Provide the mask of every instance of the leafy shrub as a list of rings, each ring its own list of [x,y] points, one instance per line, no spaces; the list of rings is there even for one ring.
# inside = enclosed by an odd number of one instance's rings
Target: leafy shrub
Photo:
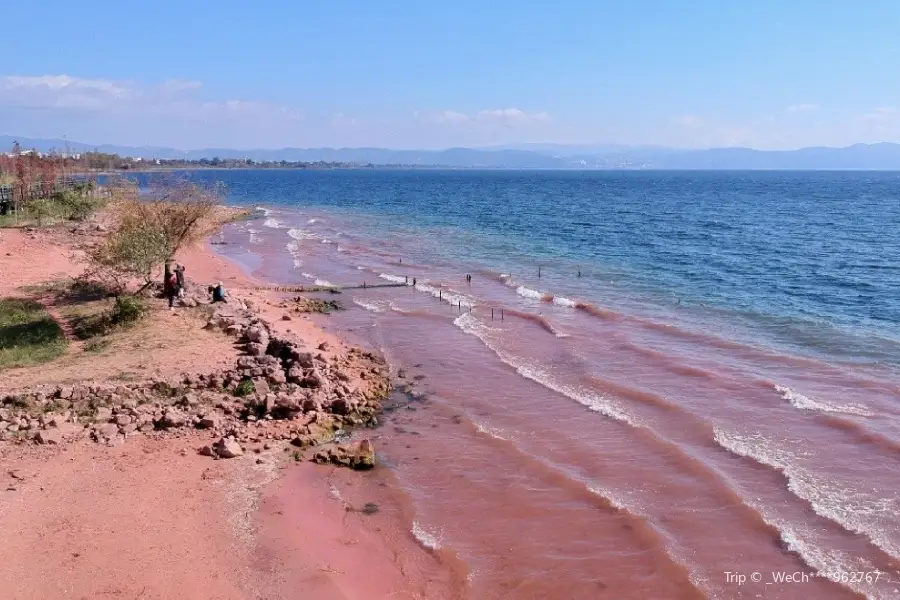
[[[116,298],[111,317],[111,322],[116,325],[128,326],[132,325],[141,319],[148,311],[148,309],[144,301],[137,297],[133,296],[120,296]]]
[[[56,203],[49,199],[41,198],[32,201],[28,203],[27,208],[34,216],[36,218],[38,226],[43,226],[52,218],[57,215],[57,208]]]
[[[100,206],[100,202],[92,198],[84,191],[73,189],[68,189],[55,192],[51,195],[51,199],[58,207],[60,213],[68,219],[77,220],[84,220],[94,212]]]
[[[245,397],[255,392],[255,387],[252,381],[248,379],[244,379],[236,387],[234,391],[234,395],[240,397]]]

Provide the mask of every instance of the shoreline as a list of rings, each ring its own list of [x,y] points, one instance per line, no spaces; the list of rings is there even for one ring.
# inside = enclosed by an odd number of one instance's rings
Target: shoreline
[[[114,443],[111,449],[83,439],[56,446],[0,443],[0,465],[9,476],[8,490],[0,507],[0,526],[16,533],[17,543],[0,548],[0,584],[13,598],[56,597],[64,590],[94,597],[166,597],[209,598],[292,597],[298,593],[317,598],[462,598],[462,584],[438,556],[418,545],[405,523],[410,511],[398,509],[378,469],[365,473],[305,461],[291,464],[289,446],[272,442],[250,448],[238,460],[211,460],[195,452],[203,433],[191,430],[168,436],[145,436]],[[191,280],[208,282],[223,281],[234,299],[245,302],[271,325],[272,335],[291,335],[311,347],[331,346],[334,356],[350,349],[344,341],[318,327],[305,315],[283,319],[285,305],[278,294],[253,290],[259,283],[238,264],[215,253],[208,240],[178,256]],[[75,274],[71,236],[41,229],[28,233],[23,230],[0,231],[0,265],[16,259],[15,275],[0,288],[5,297],[55,276]],[[224,335],[201,331],[201,339],[172,350],[172,339],[158,340],[133,361],[157,379],[173,375],[173,359],[203,370],[239,357]],[[4,372],[0,388],[17,390],[75,375],[84,348],[74,348],[50,377],[35,372],[40,366]],[[193,336],[198,326],[178,311],[156,316],[146,336],[161,335],[155,329],[178,329],[181,335]],[[77,375],[100,379],[129,372],[128,357],[118,357],[121,373],[104,372],[102,363]],[[379,506],[373,515],[361,511],[361,505]],[[49,580],[38,574],[48,569],[57,575]],[[39,254],[51,259],[34,262],[27,257]],[[317,539],[314,549],[308,548],[308,539]]]

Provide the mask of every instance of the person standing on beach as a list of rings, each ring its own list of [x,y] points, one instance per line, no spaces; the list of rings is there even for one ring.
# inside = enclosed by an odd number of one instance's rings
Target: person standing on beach
[[[178,292],[178,280],[175,273],[170,273],[164,283],[164,292],[168,302],[169,310],[174,310],[174,302]]]
[[[185,286],[184,273],[185,269],[183,264],[177,264],[174,270],[176,276],[177,284],[177,296],[180,298],[184,298],[185,292]]]

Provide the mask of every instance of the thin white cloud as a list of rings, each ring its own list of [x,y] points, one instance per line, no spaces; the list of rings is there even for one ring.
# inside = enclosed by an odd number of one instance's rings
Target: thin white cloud
[[[504,109],[482,110],[478,112],[477,117],[482,120],[490,120],[510,122],[522,122],[545,121],[550,119],[546,112],[532,113],[528,113],[518,108],[506,108]]]
[[[799,104],[793,105],[787,107],[786,111],[790,113],[807,112],[811,112],[816,110],[820,107],[816,104],[808,103]]]
[[[892,107],[879,107],[874,109],[870,112],[856,117],[857,121],[881,122],[893,120],[897,118],[900,114],[896,108]]]
[[[452,110],[430,111],[417,111],[413,114],[418,120],[439,123],[472,123],[476,122],[512,124],[524,124],[549,120],[549,116],[546,112],[530,113],[520,109],[512,107],[503,109],[483,109],[472,115]]]
[[[269,117],[280,119],[297,117],[296,113],[289,109],[258,101],[237,99],[219,100],[203,100],[196,97],[196,92],[202,88],[202,82],[182,79],[170,79],[154,85],[140,85],[133,82],[82,78],[66,75],[53,75],[31,76],[8,75],[0,77],[0,107],[47,111],[85,111],[113,115],[155,115],[167,117],[194,118],[207,120],[212,118]]]
[[[675,124],[685,127],[697,127],[703,124],[703,120],[699,117],[695,115],[682,115],[674,118]]]
[[[463,113],[451,110],[443,110],[439,111],[415,111],[414,118],[420,121],[439,123],[461,123],[471,121],[471,117]]]
[[[354,127],[357,123],[357,118],[347,115],[343,113],[336,113],[332,120],[332,124],[337,127]]]
[[[172,93],[176,93],[199,89],[202,87],[202,83],[198,81],[185,80],[179,79],[171,79],[162,83],[159,87],[161,91]]]

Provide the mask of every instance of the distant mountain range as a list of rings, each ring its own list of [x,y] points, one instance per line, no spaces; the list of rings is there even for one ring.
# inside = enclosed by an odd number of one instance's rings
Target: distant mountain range
[[[900,143],[857,144],[842,148],[814,147],[782,151],[757,150],[746,148],[716,148],[701,150],[683,150],[651,146],[532,144],[509,145],[484,148],[452,148],[444,150],[396,150],[380,148],[293,148],[242,150],[214,148],[185,151],[172,148],[142,146],[96,145],[53,139],[34,139],[0,135],[0,149],[11,148],[15,140],[24,147],[44,151],[68,149],[72,152],[100,151],[130,157],[195,160],[218,157],[224,159],[251,159],[255,161],[274,161],[331,162],[385,165],[409,165],[463,168],[560,169],[586,169],[771,170],[900,170]]]

